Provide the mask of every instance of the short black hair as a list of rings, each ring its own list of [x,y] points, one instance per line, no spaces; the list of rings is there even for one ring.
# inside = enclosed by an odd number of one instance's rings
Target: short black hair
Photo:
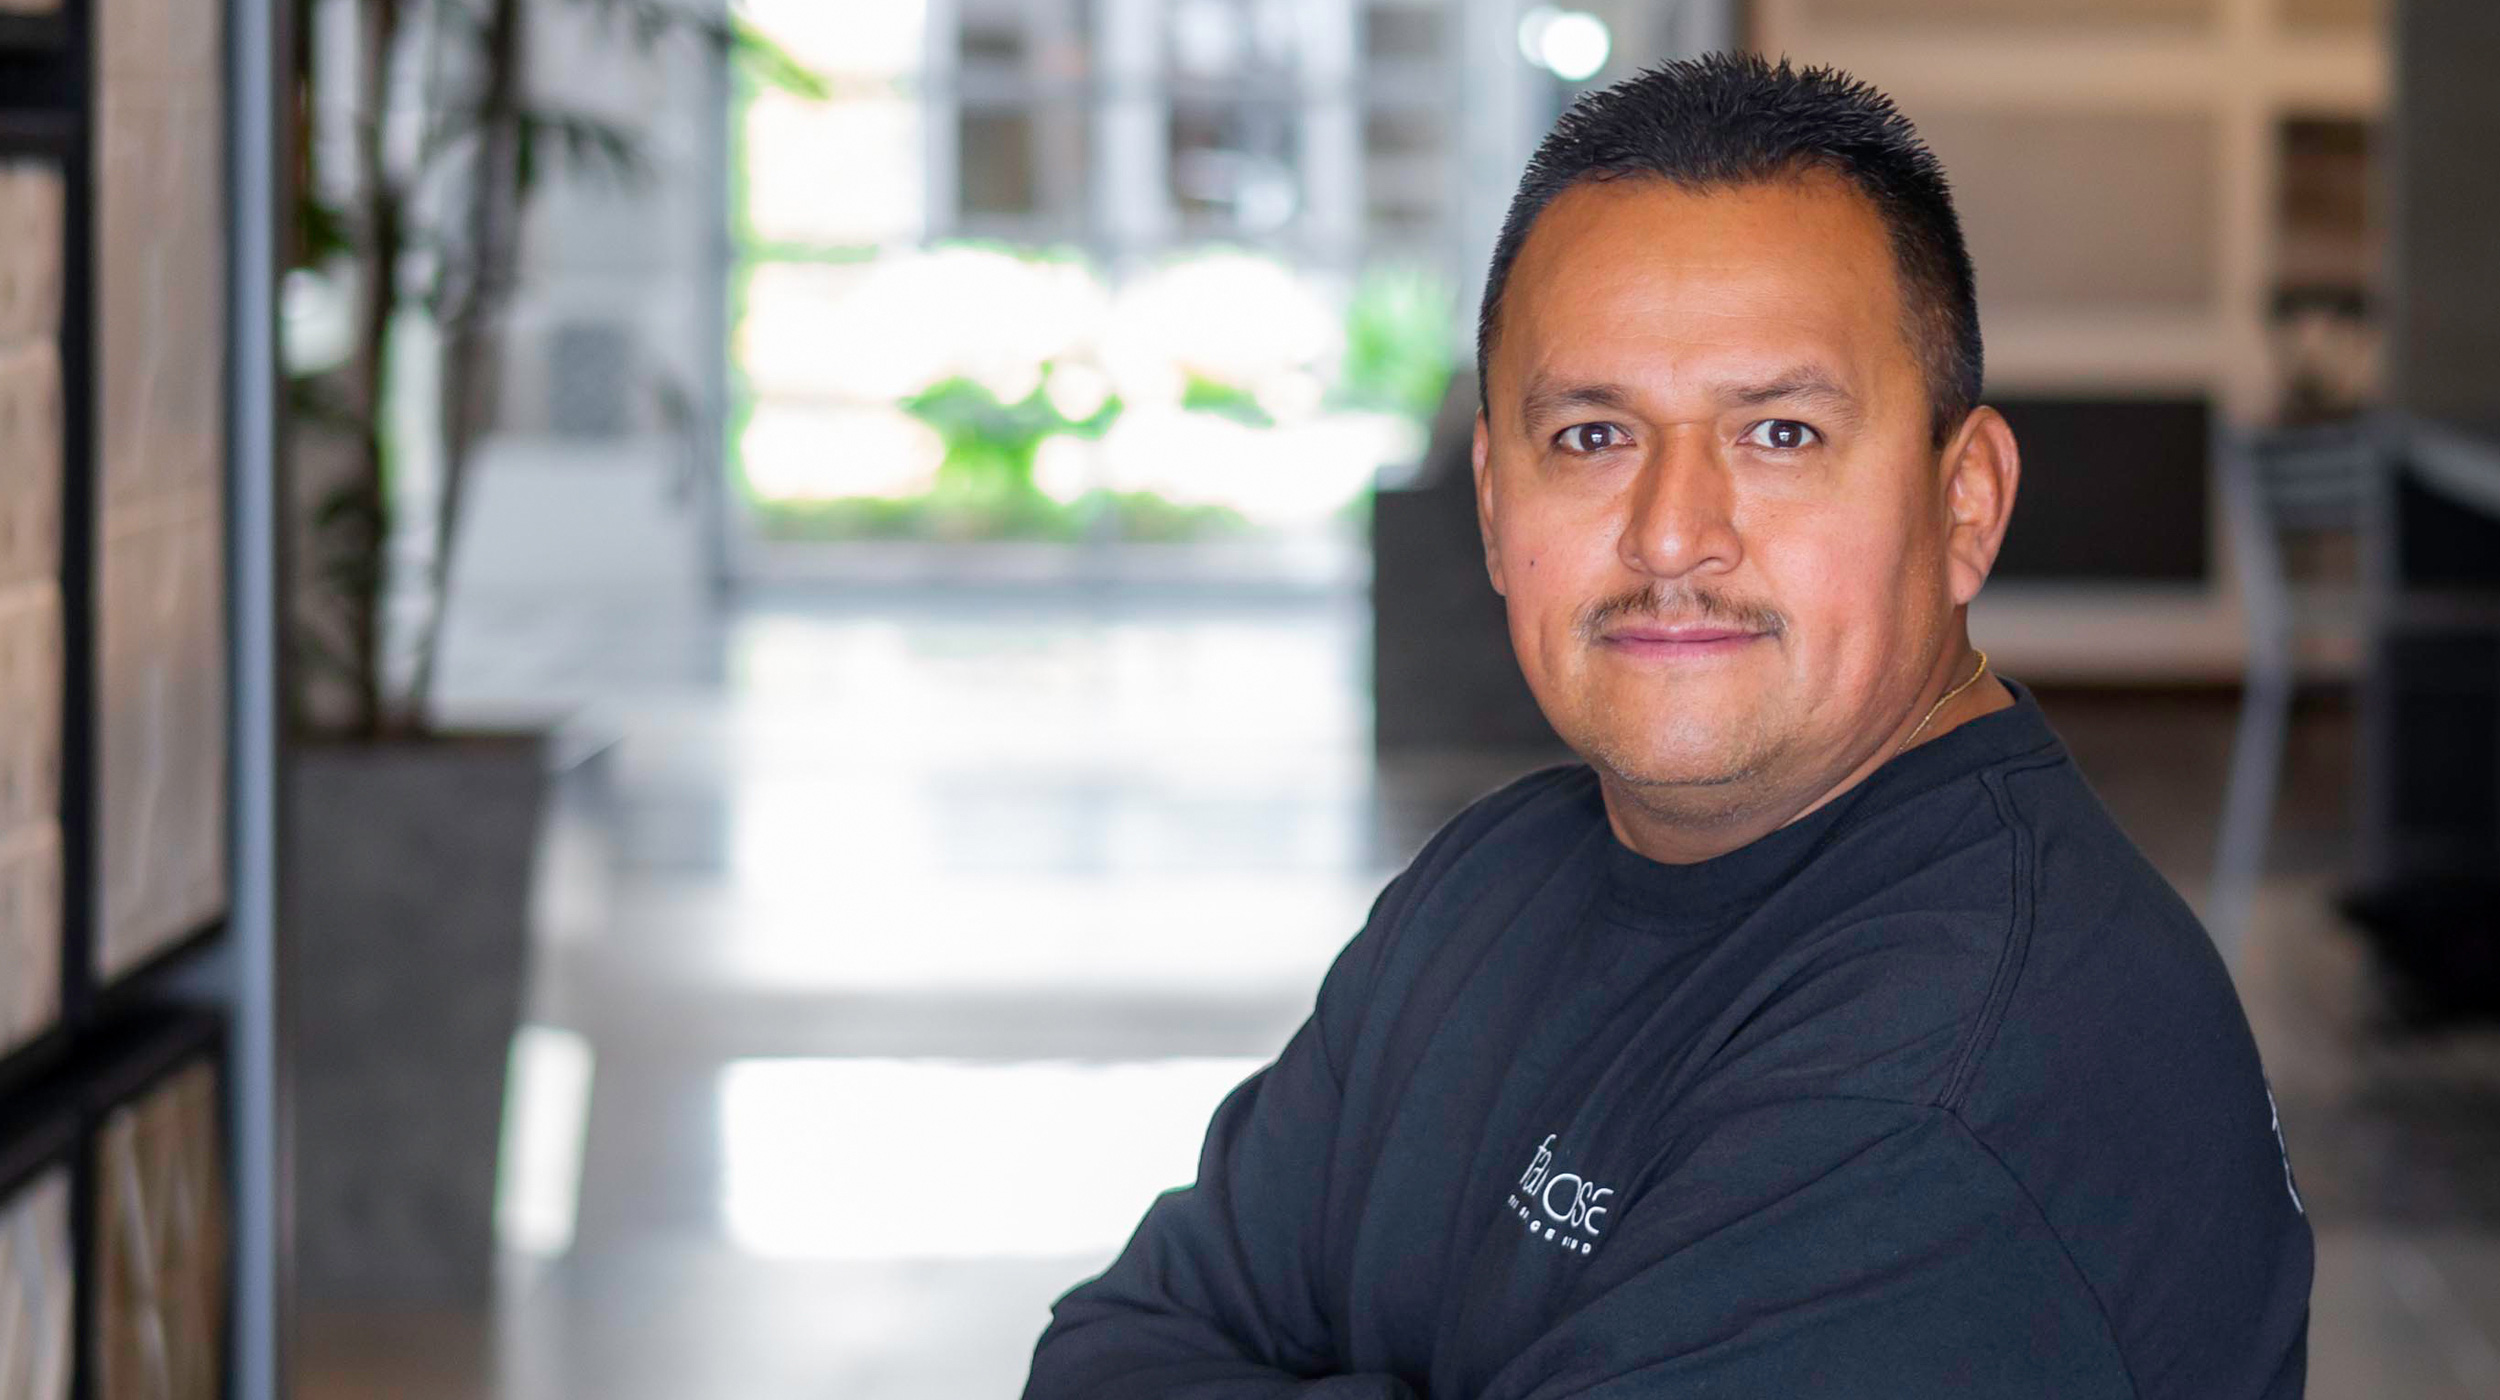
[[[1908,321],[1903,328],[1927,381],[1932,441],[1941,447],[1979,400],[1984,366],[1973,270],[1942,166],[1887,95],[1830,66],[1797,68],[1750,53],[1721,53],[1664,63],[1574,102],[1542,141],[1523,175],[1494,249],[1477,325],[1479,408],[1484,411],[1499,308],[1509,273],[1537,217],[1559,194],[1581,182],[1647,177],[1703,192],[1759,184],[1823,169],[1839,176],[1870,200],[1887,227]]]

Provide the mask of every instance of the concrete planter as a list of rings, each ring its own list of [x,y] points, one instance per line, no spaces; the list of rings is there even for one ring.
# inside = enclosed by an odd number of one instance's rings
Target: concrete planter
[[[419,742],[307,745],[293,755],[286,843],[283,1010],[292,1033],[296,1279],[304,1302],[483,1306],[490,1293],[495,1258],[494,1195],[508,1052],[522,1011],[534,870],[550,779],[547,735],[455,735]]]

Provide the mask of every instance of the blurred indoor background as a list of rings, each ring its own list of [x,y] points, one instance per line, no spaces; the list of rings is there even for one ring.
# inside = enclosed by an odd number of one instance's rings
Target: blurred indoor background
[[[500,1400],[1012,1396],[1053,1297],[1108,1262],[1156,1191],[1187,1181],[1208,1112],[1283,1042],[1382,883],[1470,798],[1559,754],[1512,664],[1465,485],[1473,307],[1498,224],[1527,153],[1571,97],[1667,58],[1736,45],[1843,67],[1891,92],[1946,162],[1978,266],[1990,384],[2026,456],[2021,508],[1973,629],[2001,670],[2032,685],[2119,820],[2206,918],[2241,985],[2319,1245],[2310,1392],[2327,1400],[2500,1398],[2500,275],[2500,8],[2485,0],[635,0],[0,0],[0,1347],[0,1400],[126,1395]]]

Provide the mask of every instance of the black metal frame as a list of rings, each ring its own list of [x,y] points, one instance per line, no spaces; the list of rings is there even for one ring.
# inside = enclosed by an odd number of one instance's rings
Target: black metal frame
[[[12,1104],[23,1098],[38,1097],[46,1078],[67,1062],[70,1046],[70,1028],[64,1018],[57,1018],[52,1026],[0,1057],[0,1105]],[[9,1144],[6,1114],[0,1114],[0,1164],[4,1164]]]
[[[70,59],[83,50],[88,26],[88,0],[60,0],[59,8],[47,13],[0,16],[0,108],[78,114],[83,112],[83,74],[73,74]]]
[[[74,1183],[78,1135],[75,1116],[61,1102],[47,1102],[20,1106],[0,1122],[0,1204],[4,1204],[41,1174],[55,1167],[71,1168]]]
[[[61,323],[57,329],[62,392],[59,576],[62,629],[60,821],[61,877],[61,989],[54,1025],[0,1057],[0,1196],[57,1163],[70,1167],[77,1297],[72,1396],[88,1400],[96,1388],[95,1137],[110,1114],[188,1064],[212,1063],[220,1085],[219,1132],[232,1139],[232,1083],[222,1016],[178,1007],[177,978],[225,938],[224,913],[183,932],[130,969],[107,980],[97,972],[99,811],[98,692],[99,441],[97,427],[95,108],[102,89],[94,25],[98,0],[62,0],[58,11],[37,16],[0,16],[0,154],[34,154],[57,163],[65,185]],[[235,1354],[233,1286],[236,1249],[229,1248],[224,1356]],[[232,601],[216,615],[224,654],[232,655]],[[232,870],[236,835],[230,816],[221,835],[225,867]],[[231,179],[221,182],[220,226],[232,225]],[[218,402],[231,403],[233,369],[229,353]],[[230,1184],[224,1208],[231,1241],[237,1211]],[[232,1172],[231,1140],[219,1143],[221,1168]],[[232,1393],[231,1366],[220,1373],[220,1394]],[[235,157],[230,140],[220,142],[230,174]],[[230,111],[236,95],[221,89],[221,104]]]

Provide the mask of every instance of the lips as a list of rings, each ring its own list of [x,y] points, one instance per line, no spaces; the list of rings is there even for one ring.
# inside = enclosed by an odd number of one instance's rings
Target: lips
[[[1610,643],[1634,645],[1695,645],[1751,639],[1759,634],[1741,629],[1715,626],[1669,626],[1643,625],[1617,629],[1606,634],[1604,639]]]
[[[1603,652],[1637,665],[1714,664],[1750,653],[1752,645],[1771,634],[1715,624],[1676,624],[1638,623],[1605,632],[1598,641]]]

